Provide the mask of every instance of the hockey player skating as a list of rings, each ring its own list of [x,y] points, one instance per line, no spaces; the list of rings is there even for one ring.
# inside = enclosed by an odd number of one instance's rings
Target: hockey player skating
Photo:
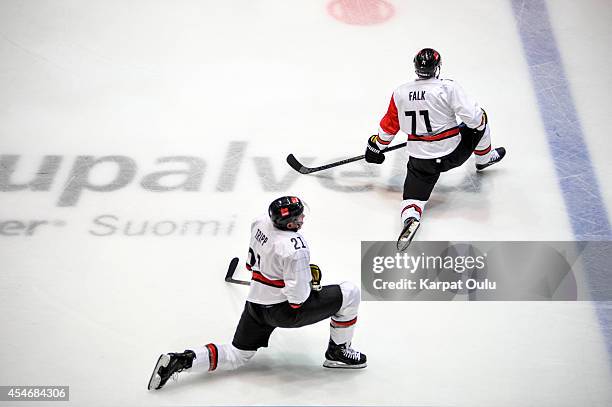
[[[320,286],[321,272],[318,266],[311,264],[308,245],[304,237],[298,232],[304,221],[304,206],[300,198],[287,196],[274,200],[269,206],[268,215],[257,219],[251,226],[251,237],[247,267],[252,273],[252,280],[248,296],[231,344],[218,344],[210,343],[202,347],[193,347],[181,353],[168,353],[160,355],[148,384],[148,390],[159,389],[175,374],[182,371],[208,371],[236,369],[248,362],[260,347],[267,347],[269,338],[275,328],[296,328],[312,324],[330,318],[330,337],[323,366],[330,368],[366,368],[366,355],[350,348],[360,302],[360,289],[350,282],[344,282],[338,285]]]
[[[381,164],[386,157],[380,152],[389,145],[400,129],[408,135],[407,149],[409,157],[401,207],[402,230],[397,243],[398,250],[405,250],[412,240],[420,224],[422,212],[441,173],[462,165],[473,153],[475,157],[476,170],[480,171],[500,161],[507,153],[502,146],[492,150],[489,125],[486,113],[480,108],[477,102],[470,98],[456,82],[448,79],[440,79],[441,55],[429,47],[418,52],[414,59],[414,63],[417,79],[399,86],[393,93],[388,109],[380,123],[379,133],[369,138],[365,156],[367,162]],[[459,125],[456,117],[462,121]]]

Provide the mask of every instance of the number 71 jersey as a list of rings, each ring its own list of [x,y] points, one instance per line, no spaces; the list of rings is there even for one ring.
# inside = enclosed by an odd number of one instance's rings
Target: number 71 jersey
[[[387,112],[381,121],[377,140],[379,147],[383,148],[389,145],[396,134],[401,130],[408,135],[407,151],[410,156],[427,159],[445,156],[454,150],[460,142],[460,136],[457,117],[470,128],[476,128],[482,124],[482,111],[477,102],[470,98],[456,82],[446,79],[431,78],[429,79],[418,79],[399,86],[393,93]]]
[[[252,272],[252,281],[247,300],[254,303],[268,305],[275,304],[287,301],[295,308],[299,307],[310,295],[310,253],[306,240],[299,232],[280,230],[274,226],[268,216],[262,216],[254,221],[251,227],[251,237],[246,267]]]

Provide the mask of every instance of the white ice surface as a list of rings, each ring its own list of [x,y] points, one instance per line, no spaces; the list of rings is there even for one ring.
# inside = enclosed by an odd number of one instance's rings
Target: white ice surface
[[[572,240],[572,234],[550,156],[509,2],[393,1],[396,16],[382,25],[354,26],[339,22],[326,14],[326,1],[154,1],[5,1],[0,3],[0,153],[21,156],[13,183],[30,182],[45,154],[64,157],[50,191],[0,192],[0,222],[44,220],[32,236],[0,236],[0,385],[70,385],[72,405],[308,405],[607,406],[612,402],[611,373],[596,316],[590,303],[471,303],[363,302],[353,345],[368,354],[369,367],[362,371],[330,371],[321,367],[328,331],[325,322],[298,330],[279,330],[246,368],[237,372],[183,376],[157,393],[144,390],[157,354],[231,339],[247,289],[225,284],[222,278],[231,256],[245,256],[250,222],[275,196],[294,193],[308,201],[311,212],[303,231],[311,246],[312,260],[322,267],[325,281],[359,280],[360,240],[393,240],[399,230],[398,212],[405,158],[401,151],[391,154],[383,167],[345,166],[317,177],[297,175],[283,162],[287,153],[316,158],[313,164],[362,153],[367,136],[376,130],[394,86],[410,79],[412,54],[426,45],[438,49],[444,57],[443,75],[457,80],[488,110],[494,144],[506,146],[509,152],[503,163],[484,174],[474,174],[471,162],[441,178],[423,219],[419,240]],[[580,115],[588,115],[585,99],[594,94],[604,105],[611,86],[604,66],[598,67],[603,82],[582,88],[572,41],[593,25],[603,34],[585,44],[609,57],[609,5],[590,0],[579,7],[599,11],[567,24],[575,9],[567,2],[551,2],[551,16],[572,83],[590,94],[574,89]],[[84,191],[74,206],[57,206],[78,155],[131,157],[138,167],[131,183],[113,192]],[[108,230],[92,222],[99,215],[115,215],[118,224],[170,221],[180,225],[189,220],[218,220],[222,230],[217,234],[157,236],[94,236]],[[166,156],[196,156],[205,161],[203,180],[197,191],[150,192],[139,184],[149,174],[178,167],[155,162]],[[588,119],[585,131],[606,199],[610,199],[607,131]],[[229,146],[246,141],[244,157],[229,191],[218,191]],[[116,169],[107,163],[91,173],[91,183],[105,184],[114,178]],[[350,192],[329,188],[333,184],[368,190]],[[369,168],[374,176],[354,176]]]

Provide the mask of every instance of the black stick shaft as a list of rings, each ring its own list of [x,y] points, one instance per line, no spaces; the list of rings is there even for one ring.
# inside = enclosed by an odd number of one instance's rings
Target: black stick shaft
[[[324,170],[346,164],[364,159],[365,155],[358,156],[327,164],[322,166],[316,167],[307,167],[303,165],[297,160],[293,154],[289,154],[287,157],[287,163],[295,170],[303,174],[307,174]],[[384,153],[392,151],[401,148],[405,147],[408,143],[404,142],[388,148],[382,151]]]

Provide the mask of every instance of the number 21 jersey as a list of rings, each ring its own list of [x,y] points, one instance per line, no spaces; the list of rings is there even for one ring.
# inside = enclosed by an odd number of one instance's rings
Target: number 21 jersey
[[[309,263],[310,255],[307,243],[303,236],[298,232],[281,230],[274,226],[268,216],[262,216],[253,222],[251,228],[251,237],[247,262],[247,267],[252,273],[251,285],[247,300],[254,303],[267,305],[280,303],[286,301],[294,308],[298,308],[308,297],[311,291],[310,284],[311,276]]]

